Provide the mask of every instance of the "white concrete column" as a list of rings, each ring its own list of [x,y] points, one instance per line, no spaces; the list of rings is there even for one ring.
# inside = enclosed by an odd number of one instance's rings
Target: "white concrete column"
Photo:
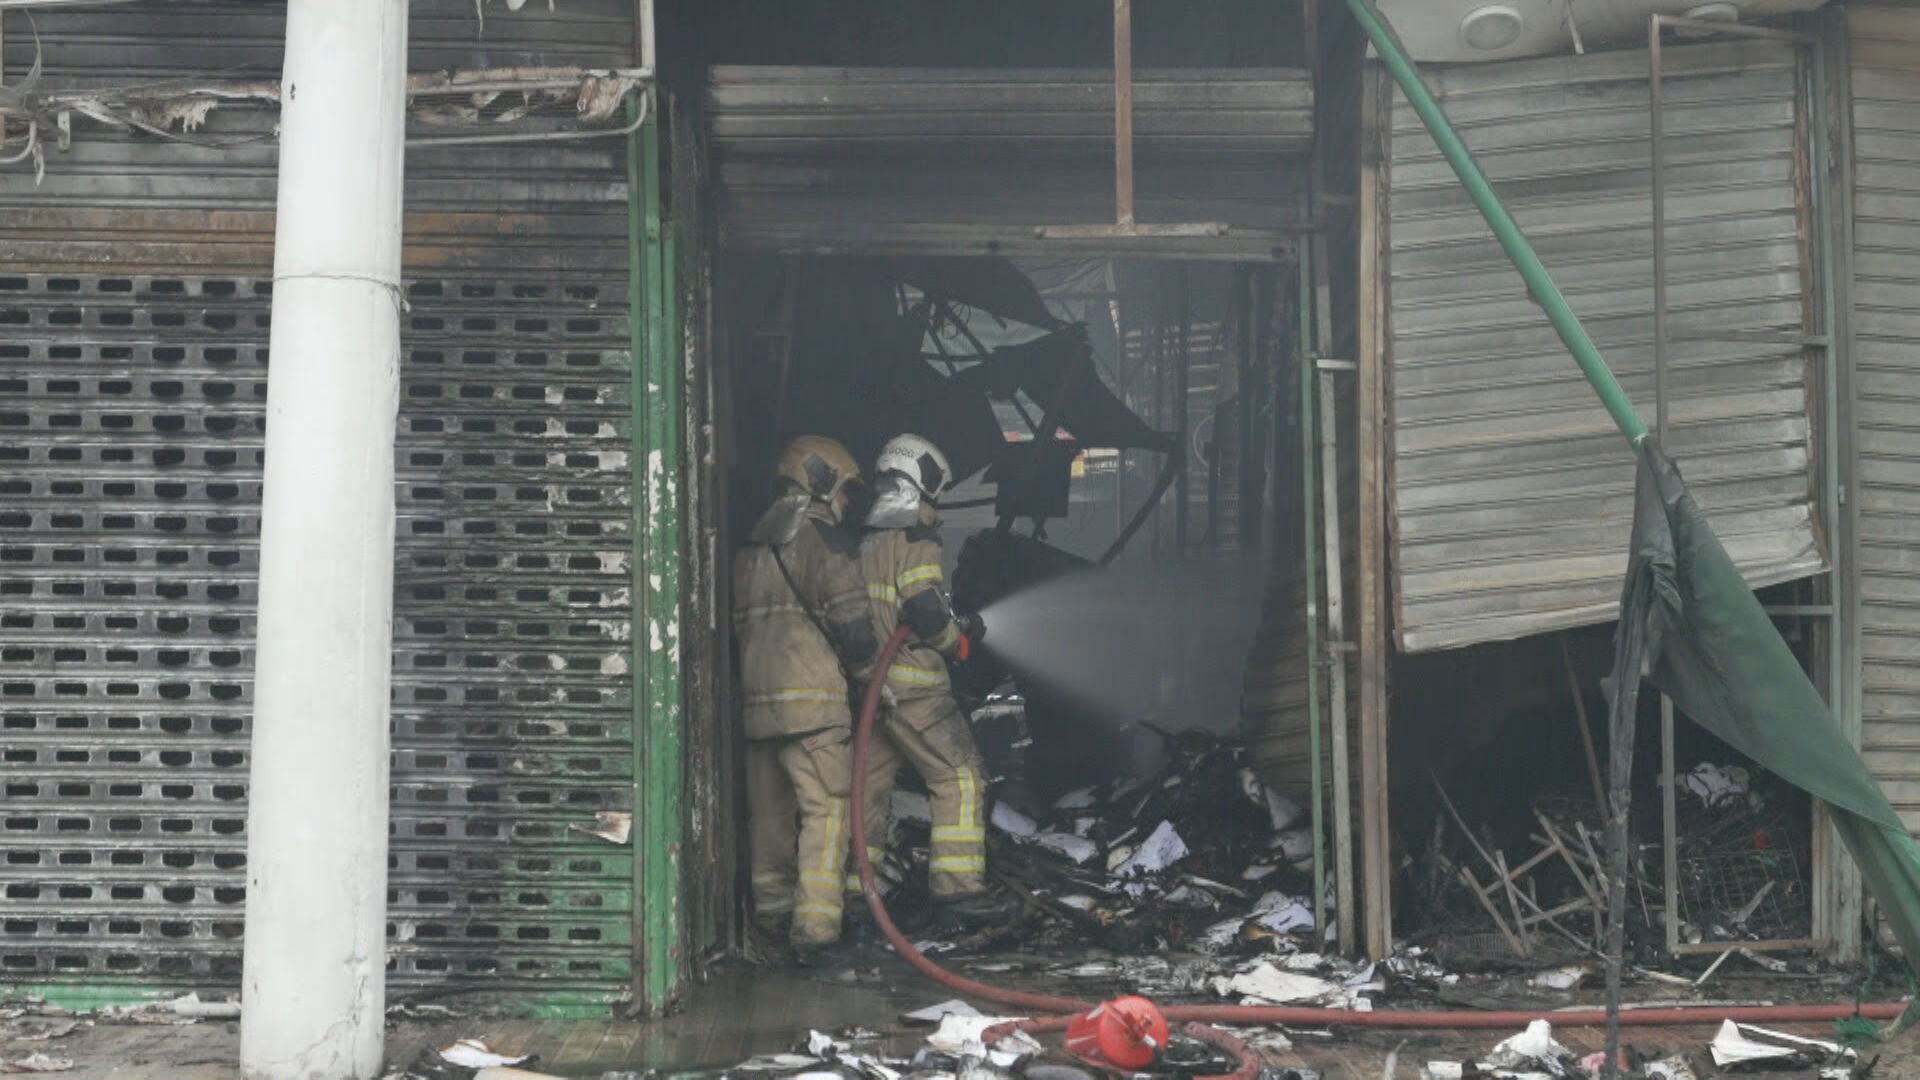
[[[357,1080],[379,1076],[383,1052],[395,430],[397,411],[407,0],[288,0],[283,84],[250,785],[241,1065],[248,1080]]]

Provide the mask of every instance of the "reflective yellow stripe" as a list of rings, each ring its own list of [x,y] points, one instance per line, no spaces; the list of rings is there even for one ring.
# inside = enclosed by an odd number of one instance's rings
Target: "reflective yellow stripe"
[[[925,686],[945,686],[948,680],[945,671],[918,667],[896,663],[889,670],[888,681],[906,685]]]
[[[782,884],[791,880],[791,876],[784,872],[766,872],[753,875],[754,882],[760,884]]]
[[[818,884],[833,884],[839,880],[839,876],[831,873],[826,873],[807,871],[800,874],[800,881]]]
[[[937,564],[925,564],[901,572],[896,581],[902,593],[914,585],[929,582],[939,582],[943,580],[943,574],[941,566]]]
[[[736,617],[749,620],[768,616],[774,614],[805,614],[805,609],[798,604],[785,603],[765,605],[751,606],[736,610]]]
[[[845,799],[829,799],[825,840],[823,844],[817,869],[825,875],[824,881],[837,882],[842,874],[842,868],[836,864],[835,852],[840,846],[840,834],[844,826],[847,807]],[[802,879],[809,879],[809,875],[803,872]]]
[[[954,856],[930,859],[930,870],[938,872],[944,871],[949,872],[982,871],[986,870],[986,860],[984,856]]]
[[[857,875],[848,875],[845,880],[844,885],[845,890],[849,893],[858,894],[863,891],[861,880]]]
[[[798,689],[748,695],[747,705],[758,705],[803,702],[811,702],[847,704],[847,693],[842,690],[814,689]]]
[[[962,765],[956,768],[956,779],[960,789],[961,801],[960,819],[957,825],[961,827],[981,827],[976,817],[977,791],[976,779],[970,767]]]
[[[933,828],[931,838],[934,842],[947,841],[957,842],[984,841],[985,837],[985,829],[977,827],[948,826]]]
[[[763,914],[781,914],[790,913],[794,908],[794,904],[791,898],[755,903],[755,910]]]
[[[898,590],[891,585],[881,584],[870,584],[867,588],[867,595],[870,600],[879,601],[898,606],[899,598]]]
[[[796,906],[795,911],[796,915],[814,915],[834,919],[840,918],[844,910],[840,904],[804,903]]]

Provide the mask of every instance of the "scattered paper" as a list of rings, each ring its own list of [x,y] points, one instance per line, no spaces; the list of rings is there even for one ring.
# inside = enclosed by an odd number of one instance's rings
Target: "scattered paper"
[[[1532,985],[1543,988],[1562,991],[1567,991],[1579,987],[1592,973],[1584,966],[1578,964],[1539,972],[1531,980]]]
[[[497,1054],[484,1041],[476,1039],[461,1039],[449,1046],[437,1049],[439,1056],[448,1063],[466,1068],[478,1069],[496,1066],[510,1066],[522,1064],[529,1059],[529,1055],[513,1056]]]
[[[1650,1080],[1698,1080],[1697,1075],[1685,1058],[1679,1056],[1649,1063],[1645,1071]]]
[[[1430,1061],[1425,1064],[1422,1075],[1422,1080],[1460,1080],[1464,1075],[1464,1063],[1447,1061]]]
[[[1276,865],[1262,864],[1251,864],[1243,872],[1243,879],[1250,881],[1260,881],[1276,872],[1278,868]]]
[[[1131,857],[1119,866],[1115,874],[1122,878],[1137,877],[1162,871],[1170,867],[1189,854],[1188,847],[1170,822],[1162,821]]]
[[[1725,1067],[1746,1062],[1791,1059],[1808,1055],[1822,1060],[1843,1055],[1852,1056],[1852,1051],[1844,1049],[1837,1044],[1804,1038],[1773,1030],[1749,1025],[1740,1025],[1727,1019],[1709,1045],[1716,1066]]]
[[[819,1064],[816,1059],[808,1056],[789,1053],[777,1053],[756,1056],[734,1067],[733,1071],[744,1071],[751,1072],[774,1071],[790,1072],[799,1069],[803,1069]]]
[[[1236,943],[1247,920],[1243,918],[1234,918],[1213,924],[1205,929],[1200,936],[1199,945],[1204,951],[1217,952],[1223,951],[1231,947]]]
[[[72,1018],[58,1017],[20,1016],[0,1023],[0,1043],[11,1042],[17,1043],[50,1041],[70,1034],[80,1026],[81,1021]]]
[[[10,1060],[0,1059],[0,1073],[49,1073],[70,1071],[76,1067],[72,1059],[51,1057],[45,1054],[36,1052],[25,1057]]]
[[[509,1066],[497,1066],[482,1069],[475,1075],[474,1080],[564,1080],[555,1074],[526,1070]]]
[[[1251,969],[1229,977],[1216,977],[1213,988],[1223,996],[1235,996],[1260,1003],[1277,1004],[1315,1003],[1345,1006],[1349,997],[1342,987],[1317,977],[1281,970],[1269,963],[1261,962]]]
[[[941,1019],[940,1026],[925,1042],[933,1049],[962,1058],[985,1058],[998,1068],[1009,1068],[1025,1057],[1042,1052],[1043,1047],[1028,1034],[1016,1032],[989,1048],[982,1042],[984,1033],[989,1029],[1017,1018],[949,1015]]]
[[[1035,834],[1031,839],[1037,846],[1054,851],[1067,857],[1077,864],[1085,864],[1097,856],[1100,849],[1095,842],[1073,834],[1054,831],[1048,831]]]
[[[235,1019],[241,1017],[242,1007],[238,1001],[204,1001],[195,993],[191,993],[166,1003],[166,1008],[178,1016],[199,1019]]]
[[[1039,832],[1039,825],[1031,818],[1003,802],[996,802],[991,813],[991,821],[994,826],[1016,838],[1032,838]]]
[[[1571,1052],[1553,1038],[1550,1024],[1544,1020],[1533,1020],[1523,1032],[1500,1042],[1483,1062],[1485,1066],[1498,1069],[1546,1069],[1551,1073],[1557,1071],[1556,1064],[1572,1057]]]
[[[1737,766],[1724,768],[1712,763],[1702,763],[1681,778],[1682,786],[1689,792],[1702,800],[1705,807],[1712,808],[1744,795],[1749,791],[1750,782],[1746,770]]]
[[[1058,902],[1067,907],[1082,911],[1092,911],[1098,904],[1093,897],[1083,894],[1071,894],[1058,898]]]
[[[909,1022],[939,1024],[946,1016],[977,1017],[982,1015],[977,1009],[965,1001],[955,999],[903,1014],[902,1019]]]
[[[817,1058],[829,1058],[837,1051],[842,1048],[831,1036],[816,1030],[809,1030],[807,1045],[808,1052]]]
[[[1302,929],[1312,929],[1314,925],[1313,911],[1302,901],[1278,892],[1270,892],[1263,895],[1250,912],[1252,919],[1260,926],[1276,933],[1286,933]]]
[[[633,818],[632,812],[622,811],[601,811],[596,813],[595,822],[591,826],[576,822],[569,825],[570,830],[592,836],[613,844],[628,844],[632,828]]]

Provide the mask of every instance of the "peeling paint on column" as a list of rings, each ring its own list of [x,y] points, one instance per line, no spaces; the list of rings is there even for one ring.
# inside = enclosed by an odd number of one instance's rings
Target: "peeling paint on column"
[[[661,170],[656,126],[650,122],[629,140],[630,304],[633,315],[633,462],[645,464],[633,470],[634,548],[632,566],[640,616],[646,620],[646,640],[635,642],[632,660],[635,756],[635,891],[638,898],[634,951],[636,978],[635,999],[644,1012],[659,1013],[671,1006],[684,983],[685,954],[681,915],[680,852],[684,828],[681,724],[684,687],[679,661],[682,544],[680,487],[681,431],[680,330],[672,231],[663,228],[660,209]]]

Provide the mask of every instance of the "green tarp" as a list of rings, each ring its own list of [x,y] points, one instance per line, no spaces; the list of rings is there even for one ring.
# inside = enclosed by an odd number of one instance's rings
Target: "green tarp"
[[[1616,646],[1614,735],[1631,741],[1632,706],[1639,675],[1673,699],[1677,709],[1765,768],[1830,805],[1841,836],[1910,962],[1920,959],[1920,851],[1795,657],[1724,550],[1673,464],[1650,436],[1640,443],[1632,544]],[[1614,745],[1615,766],[1628,768],[1631,751]]]

